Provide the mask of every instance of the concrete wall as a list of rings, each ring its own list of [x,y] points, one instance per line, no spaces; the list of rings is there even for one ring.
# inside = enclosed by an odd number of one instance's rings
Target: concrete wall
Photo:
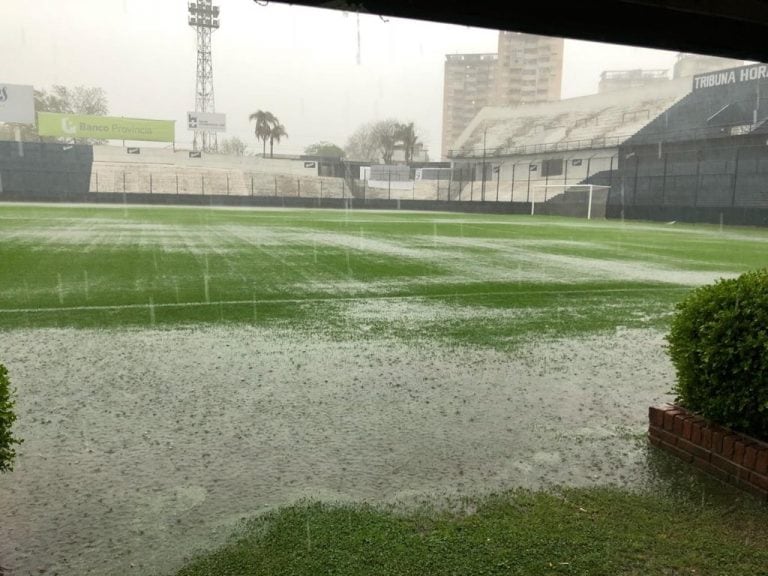
[[[266,173],[285,174],[300,176],[310,176],[318,174],[318,162],[314,162],[314,167],[305,166],[304,160],[281,159],[277,158],[273,159],[249,156],[242,157],[203,153],[201,158],[190,158],[188,150],[174,150],[170,148],[142,147],[139,154],[127,154],[127,148],[102,145],[93,147],[94,152],[93,160],[96,165],[103,163],[112,165],[121,164],[128,166],[141,165],[154,166],[159,165],[168,167],[218,169],[223,170],[241,170]]]
[[[205,196],[194,194],[102,193],[59,194],[50,192],[24,193],[7,192],[0,195],[0,201],[17,202],[68,202],[137,205],[170,205],[250,207],[317,208],[392,210],[406,210],[529,215],[531,210],[529,203],[517,202],[472,202],[396,199],[327,198],[256,196]],[[566,203],[548,203],[535,206],[537,215],[554,215],[583,217],[584,210],[582,205]]]

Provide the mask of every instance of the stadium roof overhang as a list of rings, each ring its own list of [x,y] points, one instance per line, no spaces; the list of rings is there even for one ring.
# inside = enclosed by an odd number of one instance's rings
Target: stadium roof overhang
[[[650,47],[669,50],[717,55],[764,62],[768,60],[768,0],[731,0],[727,2],[692,0],[592,0],[588,2],[539,2],[501,3],[497,0],[444,1],[437,4],[407,0],[367,0],[361,3],[333,0],[322,2],[297,1],[285,3],[410,18],[587,40]]]

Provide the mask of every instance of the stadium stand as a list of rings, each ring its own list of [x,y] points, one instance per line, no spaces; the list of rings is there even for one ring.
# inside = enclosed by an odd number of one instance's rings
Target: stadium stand
[[[607,216],[663,220],[702,221],[767,225],[768,220],[768,81],[765,76],[768,71],[765,65],[751,65],[694,77],[693,91],[620,145],[617,183],[609,196]],[[762,70],[760,77],[754,72]]]
[[[565,193],[570,185],[592,184],[609,186],[613,184],[612,177],[618,166],[618,148],[630,137],[691,91],[691,79],[679,79],[629,91],[613,92],[513,108],[488,107],[482,110],[460,136],[450,154],[455,166],[451,198],[470,198],[476,195],[479,180],[481,184],[481,195],[490,193],[494,200],[498,189],[500,201],[557,201],[548,188],[552,184],[560,185],[560,193]]]

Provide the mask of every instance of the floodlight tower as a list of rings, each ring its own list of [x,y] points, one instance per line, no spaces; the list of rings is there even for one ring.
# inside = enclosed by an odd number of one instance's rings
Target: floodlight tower
[[[211,51],[211,32],[219,28],[219,7],[212,4],[212,0],[199,0],[188,3],[188,24],[197,30],[197,62],[195,108],[195,112],[215,112],[215,106],[213,76],[213,67]],[[217,136],[215,132],[203,130],[194,130],[193,150],[212,151],[217,150]]]

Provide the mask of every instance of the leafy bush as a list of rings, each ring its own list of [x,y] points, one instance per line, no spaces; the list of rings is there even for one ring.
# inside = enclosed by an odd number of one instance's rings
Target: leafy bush
[[[676,394],[678,402],[685,407],[717,423],[763,439],[768,439],[768,269],[746,272],[737,279],[720,280],[713,284],[696,289],[682,302],[678,304],[670,333],[667,337],[669,354],[677,372]]]
[[[14,406],[11,396],[10,384],[7,369],[0,363],[0,472],[12,471],[15,452],[13,445],[21,443],[21,440],[14,437],[11,432],[11,428],[16,419],[16,416],[13,410]]]

